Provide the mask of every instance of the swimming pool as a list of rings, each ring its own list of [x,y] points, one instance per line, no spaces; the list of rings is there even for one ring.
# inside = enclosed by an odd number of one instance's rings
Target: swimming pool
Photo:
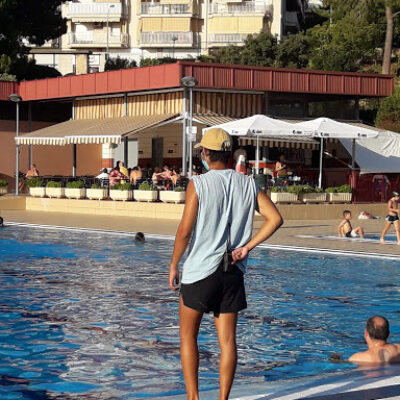
[[[73,232],[58,230],[8,226],[0,231],[0,399],[33,398],[58,398],[112,399],[151,398],[184,393],[183,378],[180,371],[178,323],[178,297],[168,289],[168,267],[172,246],[172,241],[150,239],[144,244],[135,244],[132,236],[98,232]],[[354,367],[346,364],[332,364],[327,360],[334,351],[346,357],[364,348],[363,331],[366,318],[374,314],[383,314],[391,321],[392,338],[399,340],[400,332],[398,304],[400,300],[399,261],[298,253],[260,249],[253,251],[246,279],[249,308],[239,317],[238,334],[239,362],[235,385],[267,385],[271,381],[342,371]],[[211,316],[205,316],[199,337],[200,353],[200,386],[203,391],[218,388],[218,347]]]

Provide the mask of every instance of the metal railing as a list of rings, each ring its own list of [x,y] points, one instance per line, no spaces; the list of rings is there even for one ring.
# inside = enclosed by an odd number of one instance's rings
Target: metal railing
[[[97,3],[74,3],[72,2],[68,4],[68,10],[67,17],[72,18],[82,16],[101,16],[106,17],[107,15],[110,17],[122,17],[122,4],[119,2]]]
[[[97,45],[105,47],[107,44],[107,36],[105,32],[101,34],[95,34],[92,30],[87,32],[79,33],[70,33],[68,36],[68,41],[69,45],[86,45],[84,44],[93,45]],[[114,45],[116,44],[121,45],[128,45],[128,34],[124,33],[123,34],[115,35],[110,34],[108,37],[108,45]]]
[[[175,46],[181,44],[192,44],[197,36],[192,32],[140,32],[140,44],[162,44],[166,45]]]
[[[210,34],[209,38],[209,42],[211,43],[226,44],[243,44],[243,43],[249,34]]]
[[[264,14],[268,14],[272,15],[273,9],[272,4],[266,4],[255,2],[246,2],[242,4],[217,3],[211,4],[210,15],[217,14]]]
[[[177,15],[186,14],[192,14],[188,4],[171,4],[149,3],[141,3],[141,15],[172,15],[179,14]]]

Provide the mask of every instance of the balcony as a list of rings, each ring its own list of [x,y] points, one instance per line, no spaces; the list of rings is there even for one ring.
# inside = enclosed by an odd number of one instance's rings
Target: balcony
[[[197,34],[192,32],[140,32],[140,47],[190,47],[194,46],[197,42]]]
[[[212,45],[218,46],[229,45],[243,45],[245,40],[249,35],[250,34],[210,34],[209,37],[209,44]]]
[[[255,2],[244,2],[246,3],[239,4],[219,3],[215,3],[211,4],[210,15],[224,15],[229,14],[233,15],[240,14],[255,14],[268,15],[272,16],[273,8],[272,4],[267,4]]]
[[[168,15],[191,15],[192,13],[191,9],[188,4],[171,4],[149,3],[141,3],[141,15],[161,15],[159,16]]]
[[[70,33],[68,36],[68,45],[71,47],[100,47],[107,48],[107,36],[105,32],[88,31],[83,33]],[[124,33],[123,34],[115,35],[110,34],[108,37],[108,48],[115,48],[126,47],[128,44],[128,34]]]
[[[121,3],[117,2],[110,2],[106,3],[69,3],[68,5],[67,18],[75,22],[103,22],[101,21],[118,22],[122,18],[126,16]]]

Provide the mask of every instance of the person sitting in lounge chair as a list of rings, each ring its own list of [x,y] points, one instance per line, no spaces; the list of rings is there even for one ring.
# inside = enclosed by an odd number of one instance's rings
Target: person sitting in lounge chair
[[[344,220],[339,224],[338,229],[338,233],[339,237],[354,238],[364,238],[364,232],[363,228],[359,226],[354,229],[353,229],[350,221],[351,219],[351,213],[348,209],[343,212]]]

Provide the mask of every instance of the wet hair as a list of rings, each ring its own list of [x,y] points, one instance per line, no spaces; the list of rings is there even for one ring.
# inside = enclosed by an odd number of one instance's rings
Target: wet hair
[[[209,153],[209,157],[211,162],[222,162],[223,164],[227,164],[230,156],[231,156],[231,151],[221,151],[209,150],[208,148]]]
[[[390,332],[389,327],[389,322],[385,317],[379,316],[374,316],[370,318],[369,318],[367,322],[366,327],[368,333],[371,338],[377,340],[386,340],[389,336]]]
[[[135,241],[141,243],[145,242],[145,237],[143,232],[137,232],[135,235]]]
[[[343,213],[344,218],[346,215],[351,215],[351,211],[349,210],[344,210]]]
[[[2,217],[0,217],[0,227],[3,227],[4,225],[4,221]]]

